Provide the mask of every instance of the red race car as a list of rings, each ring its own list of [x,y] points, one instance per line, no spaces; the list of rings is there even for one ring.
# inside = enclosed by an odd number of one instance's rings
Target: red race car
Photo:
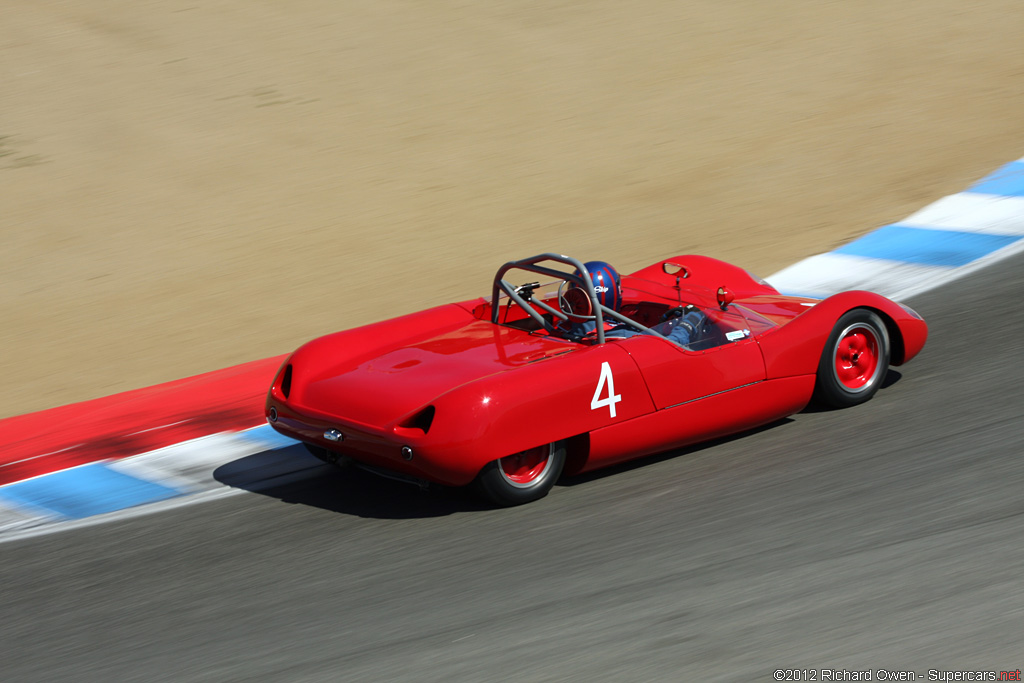
[[[742,269],[705,256],[677,256],[622,277],[608,264],[548,253],[501,265],[494,278],[491,296],[447,305],[315,339],[293,352],[276,375],[266,402],[266,418],[278,432],[304,442],[312,453],[329,462],[345,462],[401,479],[454,486],[473,485],[494,505],[517,505],[544,497],[562,473],[575,474],[766,424],[802,410],[812,398],[830,407],[849,407],[866,401],[879,389],[889,367],[912,359],[926,343],[927,325],[914,310],[868,291],[847,291],[822,300],[785,296]]]

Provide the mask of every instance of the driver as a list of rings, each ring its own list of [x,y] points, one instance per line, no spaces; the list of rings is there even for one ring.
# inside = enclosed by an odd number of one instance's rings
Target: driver
[[[671,317],[651,328],[675,343],[684,346],[692,342],[703,326],[705,315],[693,305],[682,308],[673,309],[669,313]],[[593,283],[598,303],[604,307],[619,313],[623,301],[620,275],[609,263],[601,261],[591,261],[583,264]],[[576,318],[570,313],[569,321],[560,323],[559,328],[571,340],[580,341],[588,334],[596,331],[596,321]],[[628,324],[615,319],[604,319],[605,337],[622,338],[643,334],[643,332]],[[566,299],[572,309],[573,295],[587,297],[584,291],[578,287],[572,285],[566,295]]]

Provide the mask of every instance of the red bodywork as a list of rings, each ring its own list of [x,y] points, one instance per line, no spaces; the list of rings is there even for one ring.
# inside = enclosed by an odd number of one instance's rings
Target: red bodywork
[[[503,306],[501,324],[492,323],[489,298],[453,304],[319,338],[296,350],[282,365],[269,392],[266,409],[271,425],[282,434],[346,455],[363,464],[446,485],[468,485],[489,461],[552,442],[568,439],[567,473],[577,473],[763,425],[801,410],[811,398],[822,350],[838,318],[853,308],[869,308],[880,315],[888,327],[894,366],[910,360],[923,348],[928,327],[914,311],[874,293],[847,291],[822,301],[784,296],[739,268],[704,256],[677,256],[623,277],[623,313],[647,326],[680,301],[714,308],[716,289],[726,286],[736,298],[718,322],[743,337],[706,351],[689,351],[662,338],[644,335],[587,345],[508,325],[526,317],[517,306]],[[682,264],[687,276],[677,285],[677,276],[665,273],[664,263]]]

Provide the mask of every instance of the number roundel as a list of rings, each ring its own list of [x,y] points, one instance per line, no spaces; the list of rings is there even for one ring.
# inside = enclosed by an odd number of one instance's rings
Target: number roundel
[[[592,399],[591,406],[591,410],[598,410],[607,406],[609,410],[611,419],[616,417],[616,403],[622,400],[621,395],[615,393],[613,374],[609,362],[603,362],[601,368],[599,380]],[[606,393],[608,395],[603,398],[601,397]]]

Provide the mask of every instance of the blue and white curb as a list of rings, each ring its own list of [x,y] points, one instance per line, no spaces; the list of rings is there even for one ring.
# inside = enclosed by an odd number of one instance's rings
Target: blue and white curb
[[[782,293],[822,298],[844,290],[867,289],[899,301],[934,288],[1024,250],[1024,163],[1023,159],[1008,164],[980,181],[966,191],[943,198],[902,221],[882,227],[831,252],[810,257],[766,279]]]
[[[314,477],[331,469],[294,442],[265,425],[241,432],[215,434],[124,459],[89,464],[0,487],[0,542],[9,541],[163,510]],[[849,289],[867,289],[900,300],[936,287],[1024,250],[1024,158],[1003,167],[965,191],[942,199],[897,223],[885,226],[831,252],[810,257],[766,279],[783,293],[820,298]]]
[[[295,441],[279,435],[268,424],[248,430],[211,435],[123,459],[92,463],[32,478],[0,487],[0,542],[8,541],[160,511],[197,502],[285,484],[321,474],[331,468],[310,455]]]

